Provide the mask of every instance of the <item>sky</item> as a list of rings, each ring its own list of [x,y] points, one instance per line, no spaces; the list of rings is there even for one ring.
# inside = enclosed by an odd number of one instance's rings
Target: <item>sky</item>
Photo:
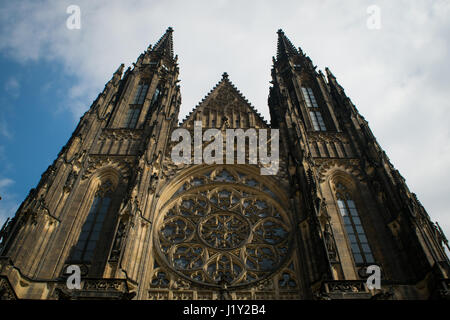
[[[376,1],[353,0],[339,1],[236,1],[232,0],[186,1],[120,1],[106,0],[12,1],[0,0],[0,160],[0,224],[13,214],[31,189],[37,185],[41,175],[55,158],[75,128],[80,116],[86,111],[120,64],[131,65],[146,48],[157,41],[169,26],[174,27],[174,49],[179,58],[182,100],[180,120],[208,93],[226,70],[230,79],[266,119],[270,120],[267,104],[272,56],[276,55],[277,30],[281,27],[296,47],[300,47],[321,70],[329,67],[369,125],[392,162],[405,178],[411,191],[415,192],[433,220],[438,222],[450,237],[450,206],[448,201],[450,186],[450,102],[450,36],[450,1]],[[67,29],[67,9],[71,4],[80,7],[80,29]],[[373,28],[373,5],[378,11],[377,28]]]

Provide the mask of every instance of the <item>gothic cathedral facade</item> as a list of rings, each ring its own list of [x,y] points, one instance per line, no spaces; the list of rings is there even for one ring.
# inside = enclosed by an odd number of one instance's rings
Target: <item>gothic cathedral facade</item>
[[[181,123],[178,118],[181,101],[177,59],[173,52],[173,31],[170,27],[156,44],[148,48],[127,71],[122,64],[82,118],[69,140],[18,209],[17,214],[2,227],[0,235],[0,299],[344,299],[436,299],[449,297],[450,269],[445,247],[448,243],[440,227],[433,222],[378,143],[368,126],[329,69],[317,71],[310,58],[292,44],[282,30],[278,31],[277,56],[273,58],[272,78],[268,101],[271,120],[268,124],[236,88],[225,73],[218,83]],[[195,121],[201,121],[203,129],[216,128],[221,132],[231,129],[279,131],[279,168],[275,175],[260,175],[261,163],[176,163],[171,159],[172,133],[179,127],[194,133]],[[374,265],[379,267],[380,287],[368,287],[369,268]],[[80,273],[80,287],[71,289],[67,285],[75,265]]]

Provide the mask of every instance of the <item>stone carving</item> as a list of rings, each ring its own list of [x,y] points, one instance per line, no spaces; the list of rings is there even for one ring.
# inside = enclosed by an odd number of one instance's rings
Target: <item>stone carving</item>
[[[125,238],[126,228],[127,225],[124,218],[119,219],[119,223],[113,243],[109,261],[118,261],[118,260],[120,256],[123,239]]]
[[[31,201],[31,205],[27,211],[26,211],[32,224],[37,224],[39,219],[42,218],[47,218],[49,223],[52,224],[55,222],[59,222],[59,220],[55,217],[51,215],[47,205],[45,201],[45,197],[42,193],[38,200]]]
[[[331,159],[332,160],[324,159],[315,159],[315,161],[319,166],[318,170],[318,174],[320,182],[324,182],[326,178],[332,170],[338,169],[346,172],[356,177],[360,180],[362,180],[363,176],[359,167],[359,160]]]
[[[150,193],[154,193],[158,184],[159,178],[157,173],[155,172],[151,175],[150,179],[149,190]]]
[[[238,185],[227,186],[227,181],[236,181],[239,177],[225,170],[216,170],[214,174],[208,173],[208,178],[191,180],[190,188],[182,191],[176,195],[176,201],[172,201],[173,205],[165,209],[164,218],[158,228],[157,246],[164,257],[161,261],[168,261],[170,269],[190,281],[205,286],[220,287],[219,281],[227,281],[227,287],[232,288],[239,285],[246,285],[272,274],[287,257],[290,234],[290,222],[284,210],[264,192],[257,189],[253,192],[241,190]],[[244,180],[250,187],[263,188],[257,176],[246,175]],[[213,184],[208,188],[209,178]],[[197,191],[200,187],[202,192]]]
[[[0,300],[17,300],[17,297],[10,285],[7,279],[3,277],[1,277],[0,280]]]
[[[331,263],[338,263],[339,261],[337,249],[333,233],[330,222],[326,220],[324,227],[324,232],[323,230],[324,238],[329,258]]]
[[[66,192],[70,192],[72,189],[75,182],[78,177],[78,172],[72,170],[69,174],[64,185],[63,190]]]
[[[342,281],[329,281],[325,283],[327,293],[334,292],[339,292],[362,293],[367,292],[367,288],[364,281],[354,280],[350,280],[346,281],[344,280]]]
[[[123,183],[127,183],[131,172],[131,168],[133,165],[135,157],[131,156],[110,156],[89,155],[88,162],[85,170],[82,176],[83,181],[84,180],[90,177],[93,173],[101,168],[105,167],[110,166],[117,170],[121,175],[122,180],[123,178]]]
[[[46,194],[49,186],[52,185],[53,181],[55,177],[56,171],[56,167],[53,165],[52,165],[47,168],[47,169],[43,174],[41,177],[40,184],[41,188],[40,189],[38,185],[38,191],[39,189],[41,194]]]

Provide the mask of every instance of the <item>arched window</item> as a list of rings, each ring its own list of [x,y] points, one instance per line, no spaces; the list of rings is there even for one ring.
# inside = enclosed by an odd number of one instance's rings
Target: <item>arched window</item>
[[[142,105],[144,102],[149,86],[149,84],[145,82],[139,84],[134,97],[132,104],[137,105]]]
[[[130,105],[125,118],[124,127],[132,129],[136,128],[137,122],[144,102],[146,97],[149,86],[148,82],[144,81],[139,84],[137,88],[133,99]]]
[[[309,111],[309,113],[313,127],[314,131],[326,131],[326,127],[321,113],[313,92],[312,88],[308,87],[301,87],[302,93]]]
[[[375,262],[363,227],[355,203],[347,189],[343,184],[339,183],[336,186],[336,194],[339,210],[343,218],[344,227],[350,242],[351,249],[356,265],[370,264]]]
[[[126,128],[134,129],[136,127],[140,112],[141,112],[141,106],[139,105],[131,105],[127,112],[127,113],[124,126]]]
[[[73,253],[72,260],[87,263],[92,261],[95,249],[101,233],[105,218],[111,202],[111,197],[113,190],[112,183],[108,181],[100,186],[98,191],[97,191],[86,220],[83,226],[77,243]]]

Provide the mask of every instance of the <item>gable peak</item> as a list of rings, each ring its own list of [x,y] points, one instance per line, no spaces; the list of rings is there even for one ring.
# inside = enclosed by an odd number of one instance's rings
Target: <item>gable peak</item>
[[[267,122],[249,101],[231,81],[227,72],[224,72],[221,79],[205,96],[186,117],[180,124],[184,124],[187,120],[192,120],[196,113],[201,112],[205,107],[210,108],[213,106],[218,110],[225,112],[228,108],[238,105],[243,106],[247,109],[247,111],[255,114],[257,119],[262,125],[269,126]]]

